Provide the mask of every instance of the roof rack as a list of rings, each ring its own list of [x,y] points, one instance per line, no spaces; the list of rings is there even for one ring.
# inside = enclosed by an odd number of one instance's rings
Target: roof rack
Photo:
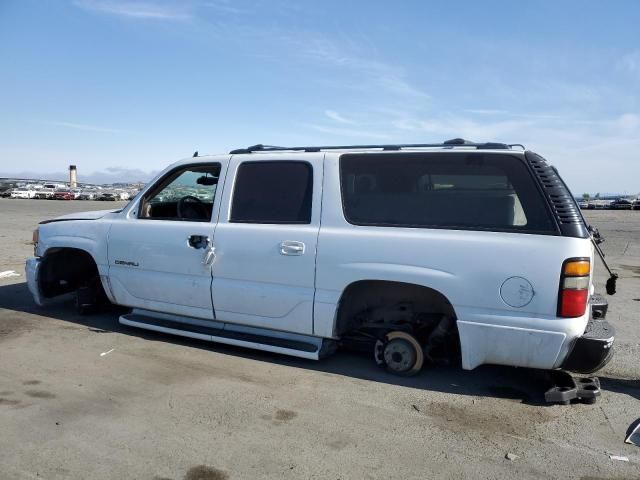
[[[363,145],[325,146],[311,146],[289,147],[277,146],[258,144],[245,148],[236,149],[229,152],[231,154],[245,154],[257,152],[292,151],[317,152],[325,150],[375,149],[380,149],[386,151],[398,151],[407,148],[443,148],[466,147],[478,149],[510,149],[515,146],[521,147],[524,151],[524,146],[517,144],[508,144],[492,142],[478,143],[468,141],[461,138],[455,138],[442,143],[426,144],[385,144]]]

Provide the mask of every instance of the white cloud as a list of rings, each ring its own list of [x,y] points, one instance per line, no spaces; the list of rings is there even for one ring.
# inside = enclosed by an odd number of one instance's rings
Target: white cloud
[[[304,40],[304,45],[299,51],[304,55],[314,60],[350,71],[357,76],[361,86],[372,85],[380,91],[411,99],[424,101],[432,98],[428,94],[409,82],[403,69],[398,66],[369,58],[371,52],[363,50],[357,47],[355,43],[348,38],[342,43],[351,45],[351,49],[346,49],[335,42],[323,37],[317,37]],[[299,43],[296,39],[293,43]]]
[[[128,18],[158,20],[187,20],[192,16],[189,10],[184,7],[173,7],[158,3],[132,1],[128,0],[76,0],[74,4],[83,9],[96,13],[115,15]]]
[[[487,121],[479,122],[469,118],[461,117],[448,117],[436,117],[425,119],[403,118],[393,121],[393,126],[398,129],[419,132],[424,132],[446,138],[439,138],[444,141],[448,138],[459,137],[478,142],[503,140],[507,141],[513,133],[527,128],[532,122],[524,120],[511,120]]]
[[[97,126],[67,122],[56,122],[44,122],[49,125],[64,127],[80,130],[104,133],[120,133],[121,130],[116,129]]]
[[[328,127],[320,125],[306,124],[305,126],[319,132],[332,135],[356,138],[367,138],[378,139],[382,140],[391,138],[388,134],[378,132],[359,129]]]
[[[465,112],[468,113],[483,115],[494,115],[507,114],[508,112],[504,110],[496,109],[466,109]]]
[[[396,126],[434,133],[448,137],[458,136],[477,141],[501,141],[507,143],[518,142],[541,154],[558,167],[565,180],[574,193],[605,191],[634,194],[640,191],[640,166],[635,159],[640,148],[640,114],[631,113],[593,118],[581,118],[579,112],[570,112],[563,116],[542,112],[525,118],[514,118],[510,115],[491,117],[491,121],[480,122],[464,117],[435,117],[426,120],[414,119],[396,120]]]
[[[638,130],[640,126],[640,115],[631,113],[627,113],[622,115],[617,119],[617,123],[621,129],[625,131],[629,131]]]
[[[343,116],[338,112],[333,110],[325,110],[325,115],[332,120],[339,123],[353,125],[354,123],[352,120],[348,119]]]
[[[247,14],[252,12],[248,9],[240,8],[236,7],[233,3],[226,0],[212,0],[210,1],[205,1],[198,4],[198,6],[202,7],[206,7],[223,13],[234,14]]]
[[[640,75],[640,51],[635,51],[626,54],[622,56],[618,62],[618,66],[622,69],[627,71],[633,74]]]

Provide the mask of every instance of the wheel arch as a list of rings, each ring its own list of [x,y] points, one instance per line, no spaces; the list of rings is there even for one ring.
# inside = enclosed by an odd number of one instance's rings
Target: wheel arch
[[[44,298],[49,298],[72,292],[96,279],[100,279],[98,264],[92,253],[85,249],[74,246],[48,246],[41,258],[41,265],[39,271],[38,286]]]
[[[348,329],[349,317],[359,308],[364,305],[360,302],[365,302],[374,297],[379,305],[391,301],[400,301],[404,299],[419,300],[423,306],[427,306],[435,313],[442,313],[449,316],[457,321],[457,317],[453,305],[444,293],[434,288],[422,284],[392,280],[371,278],[354,280],[343,288],[335,309],[333,324],[333,336],[338,336]]]

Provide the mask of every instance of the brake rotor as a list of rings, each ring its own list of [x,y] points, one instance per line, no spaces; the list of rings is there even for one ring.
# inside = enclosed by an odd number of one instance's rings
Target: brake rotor
[[[383,365],[392,373],[407,376],[413,375],[419,372],[423,365],[424,361],[424,355],[421,347],[416,338],[406,332],[398,331],[388,333],[383,340],[377,340],[374,349],[374,357],[378,365]]]

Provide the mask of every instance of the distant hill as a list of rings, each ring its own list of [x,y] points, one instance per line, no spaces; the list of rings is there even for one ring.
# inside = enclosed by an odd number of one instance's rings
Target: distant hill
[[[156,175],[157,171],[148,172],[138,169],[131,169],[119,167],[109,167],[101,171],[91,173],[83,174],[80,166],[78,170],[78,181],[82,183],[99,184],[130,183],[140,182],[146,183]],[[32,171],[12,172],[6,172],[0,171],[0,177],[28,179],[40,179],[55,180],[63,182],[68,182],[69,175],[68,171],[48,172],[36,172]]]

